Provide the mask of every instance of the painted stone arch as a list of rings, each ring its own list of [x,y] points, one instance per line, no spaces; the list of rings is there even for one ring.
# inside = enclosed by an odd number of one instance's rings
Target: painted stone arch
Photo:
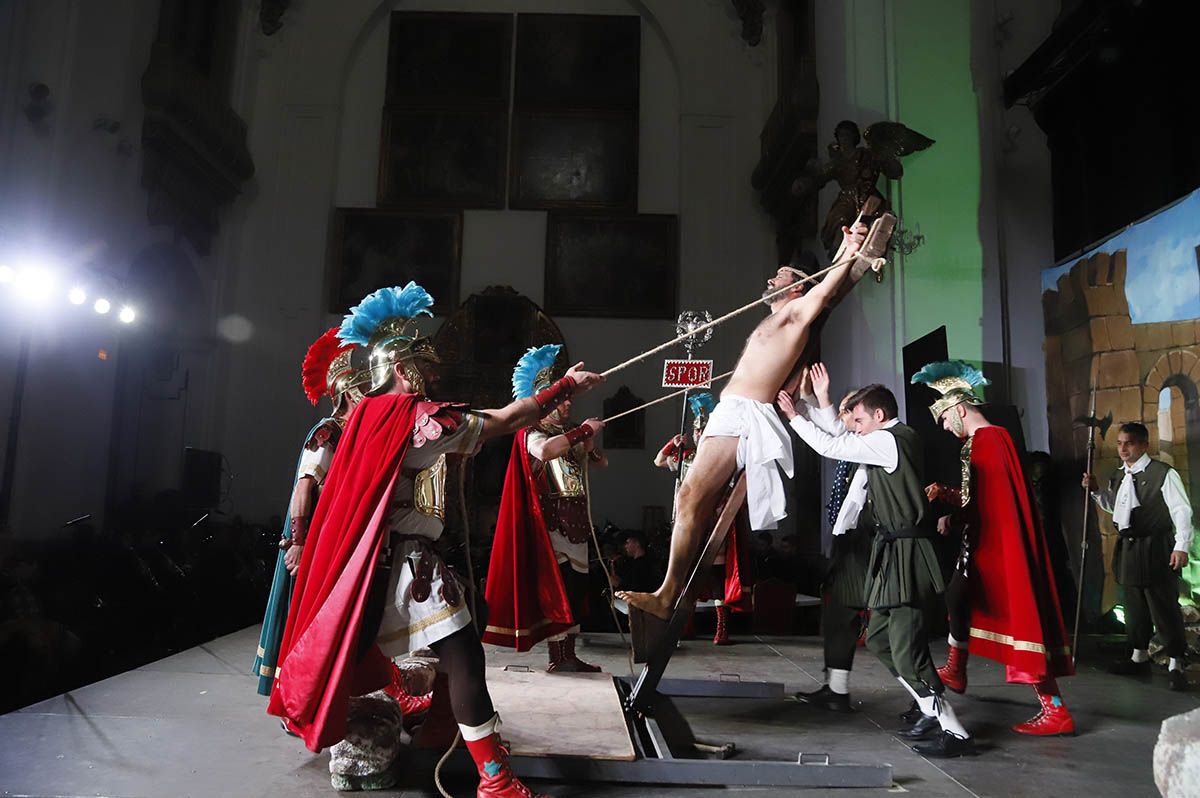
[[[1174,465],[1185,479],[1194,507],[1200,499],[1200,413],[1200,358],[1191,352],[1180,349],[1164,353],[1155,363],[1146,377],[1143,395],[1147,425],[1155,421],[1152,439],[1156,446],[1161,446],[1161,433],[1159,429],[1157,412],[1152,417],[1148,414],[1152,404],[1157,411],[1160,393],[1163,389],[1177,388],[1183,398],[1184,428],[1184,440],[1176,442],[1174,457]]]

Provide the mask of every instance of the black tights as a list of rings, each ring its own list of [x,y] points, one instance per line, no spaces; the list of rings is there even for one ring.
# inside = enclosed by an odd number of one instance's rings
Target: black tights
[[[468,626],[430,645],[440,659],[440,669],[447,675],[451,705],[456,721],[467,726],[478,726],[491,719],[495,711],[485,680],[485,654],[474,627]]]
[[[948,614],[948,622],[950,634],[958,641],[964,645],[970,641],[970,633],[971,611],[969,589],[969,578],[961,571],[956,569],[945,591],[945,598]]]

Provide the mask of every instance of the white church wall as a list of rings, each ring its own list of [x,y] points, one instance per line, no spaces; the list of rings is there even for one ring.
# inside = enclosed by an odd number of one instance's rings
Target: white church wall
[[[564,4],[543,1],[459,2],[308,4],[289,13],[279,34],[247,48],[239,110],[250,123],[251,151],[257,155],[255,187],[224,230],[223,254],[232,275],[222,290],[222,313],[242,315],[253,324],[254,337],[228,349],[223,374],[225,405],[213,423],[225,430],[221,446],[234,472],[233,508],[256,519],[281,511],[299,438],[315,416],[298,389],[299,362],[308,343],[337,319],[322,307],[329,215],[334,206],[374,205],[388,17],[391,9],[562,13]],[[756,296],[772,266],[769,230],[748,183],[758,155],[757,134],[769,110],[774,68],[767,47],[752,51],[739,38],[740,26],[729,5],[712,0],[690,4],[593,0],[570,5],[570,12],[639,15],[642,20],[639,211],[680,215],[680,307],[723,312]],[[508,284],[535,301],[542,302],[545,212],[465,211],[461,299],[492,284]],[[611,468],[593,475],[595,517],[625,526],[641,526],[642,505],[670,505],[670,478],[650,472],[652,455],[677,425],[677,407],[668,404],[647,411],[646,450],[610,452]],[[674,335],[673,322],[559,317],[558,321],[574,358],[603,369]],[[624,383],[645,399],[657,396],[660,358],[617,374],[609,385],[576,404],[575,416],[600,414],[600,400]],[[728,370],[758,313],[724,328],[704,353]]]

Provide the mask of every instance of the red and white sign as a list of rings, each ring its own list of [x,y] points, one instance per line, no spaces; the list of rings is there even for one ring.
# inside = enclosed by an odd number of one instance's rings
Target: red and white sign
[[[665,360],[664,365],[662,388],[682,388],[707,387],[711,386],[713,360]]]

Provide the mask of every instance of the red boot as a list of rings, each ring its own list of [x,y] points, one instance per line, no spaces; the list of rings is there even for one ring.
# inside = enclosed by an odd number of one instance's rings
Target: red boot
[[[393,661],[391,666],[392,672],[391,682],[382,689],[398,702],[403,716],[403,722],[405,729],[410,731],[422,720],[429,709],[432,702],[432,691],[428,694],[419,696],[410,694],[406,687],[403,673]]]
[[[1023,734],[1038,736],[1072,736],[1076,733],[1073,719],[1056,689],[1046,689],[1041,685],[1034,685],[1037,692],[1041,710],[1036,716],[1025,722],[1012,727],[1013,731]]]
[[[955,692],[960,694],[964,693],[967,687],[967,663],[969,655],[969,650],[951,645],[949,649],[949,654],[947,664],[937,669],[938,676],[946,687]]]
[[[568,634],[561,643],[563,664],[558,670],[570,672],[597,673],[602,671],[601,667],[587,663],[579,659],[575,650],[575,644],[578,634]]]
[[[718,646],[730,644],[727,625],[729,614],[729,610],[727,606],[722,604],[716,607],[716,618],[717,622],[715,634],[713,640],[713,644]]]
[[[478,741],[466,741],[466,746],[476,764],[480,779],[477,789],[477,798],[549,798],[549,796],[535,793],[514,775],[508,762],[508,751],[502,743],[499,733],[494,733]]]

